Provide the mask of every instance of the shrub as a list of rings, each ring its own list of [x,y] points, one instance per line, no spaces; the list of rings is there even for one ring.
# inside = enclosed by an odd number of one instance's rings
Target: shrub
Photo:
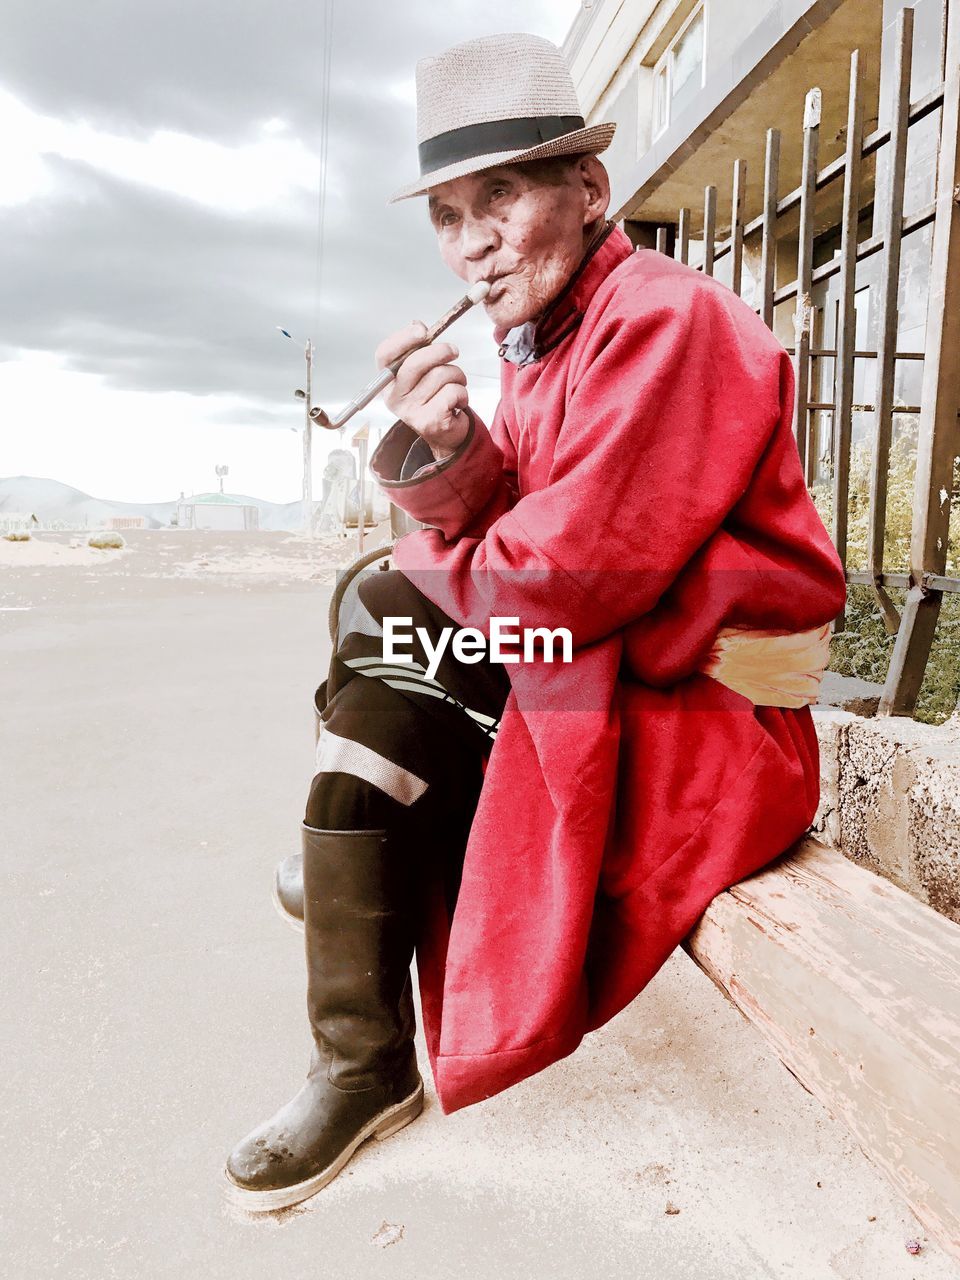
[[[98,549],[123,549],[126,543],[120,533],[113,531],[101,531],[91,535],[88,539],[88,546]]]
[[[849,583],[844,629],[832,636],[830,669],[841,674],[881,683],[885,681],[896,637],[888,634],[874,592],[870,586]],[[923,681],[915,710],[916,720],[939,725],[951,715],[960,701],[960,592],[945,592]],[[884,543],[884,569],[891,572],[904,572],[909,565],[916,455],[916,419],[901,418],[899,433],[891,445]],[[849,569],[866,569],[869,532],[869,497],[872,442],[858,442],[851,451],[849,498],[847,565]],[[960,544],[960,502],[953,501],[945,575],[957,576],[957,549]],[[828,530],[832,530],[833,495],[830,481],[813,487],[812,497]],[[889,596],[901,613],[906,599],[905,589],[887,588]],[[960,492],[960,464],[955,462],[953,494]]]
[[[25,530],[14,530],[6,533],[3,536],[5,540],[13,542],[23,542],[30,541],[32,536],[30,532]]]

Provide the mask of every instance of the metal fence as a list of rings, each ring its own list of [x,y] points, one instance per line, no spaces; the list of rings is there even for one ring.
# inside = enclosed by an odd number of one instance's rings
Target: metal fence
[[[767,130],[761,214],[744,224],[745,161],[734,161],[729,236],[717,243],[717,187],[705,187],[699,269],[713,276],[718,262],[730,255],[730,287],[742,293],[744,246],[760,251],[755,308],[772,329],[776,306],[796,299],[794,318],[796,391],[794,430],[808,485],[815,483],[818,427],[824,414],[832,418],[829,465],[833,496],[832,536],[850,583],[870,585],[876,595],[888,633],[897,635],[878,713],[912,715],[929,657],[944,592],[960,592],[960,578],[945,576],[955,456],[960,455],[960,155],[958,151],[958,111],[960,107],[960,3],[950,4],[945,40],[944,78],[936,89],[914,102],[910,93],[914,11],[904,8],[898,17],[891,125],[865,135],[860,51],[851,53],[845,152],[823,168],[818,167],[821,91],[812,88],[805,102],[800,186],[780,196],[780,130]],[[909,566],[895,571],[884,567],[884,541],[893,417],[897,414],[918,414],[917,452]],[[903,240],[933,224],[924,352],[897,351],[898,298]],[[874,428],[869,497],[867,569],[848,569],[848,517],[853,410],[873,413]],[[940,123],[935,199],[925,207],[903,216],[909,131],[939,109]],[[856,350],[855,289],[858,265],[875,255],[881,255],[879,339],[876,350]],[[814,267],[818,197],[836,182],[844,184],[838,255]],[[864,202],[863,161],[886,148],[889,182],[873,213],[875,233],[862,240],[858,234]],[[811,295],[818,285],[840,274],[835,345],[827,348],[818,342]],[[777,287],[777,250],[785,219],[798,213],[797,278]],[[657,229],[657,248],[689,263],[691,246],[691,210],[683,208],[674,227]],[[897,362],[923,361],[921,404],[895,404]],[[875,361],[874,403],[854,404],[856,361]],[[816,395],[825,360],[833,361],[832,400]],[[906,588],[905,604],[900,612],[886,589]],[[844,628],[843,612],[834,622],[834,632]]]

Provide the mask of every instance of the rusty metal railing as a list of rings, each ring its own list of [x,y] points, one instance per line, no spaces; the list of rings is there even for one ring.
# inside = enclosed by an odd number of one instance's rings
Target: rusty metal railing
[[[954,461],[960,450],[960,4],[949,5],[941,84],[917,101],[910,100],[914,10],[904,8],[898,15],[891,124],[865,136],[861,52],[852,51],[844,153],[822,168],[818,166],[821,90],[812,88],[805,101],[800,183],[792,192],[779,196],[781,133],[773,127],[767,131],[761,214],[743,223],[746,163],[738,158],[733,166],[729,236],[717,243],[717,187],[704,187],[702,259],[696,266],[710,276],[729,254],[731,288],[742,294],[744,242],[760,242],[757,313],[773,329],[775,308],[796,298],[793,355],[796,377],[794,431],[808,486],[815,484],[817,414],[832,414],[832,537],[850,583],[870,585],[875,593],[888,632],[896,637],[878,713],[911,716],[924,678],[944,593],[960,591],[960,578],[946,575]],[[890,572],[883,564],[893,415],[913,412],[919,419],[909,567]],[[898,298],[903,240],[933,224],[924,352],[898,352]],[[872,412],[875,430],[870,479],[866,570],[848,568],[849,487],[853,413]],[[940,127],[935,200],[908,215],[903,215],[909,130],[940,109]],[[858,265],[881,254],[879,339],[876,350],[856,350],[855,292]],[[840,180],[844,184],[838,256],[814,266],[818,195]],[[862,241],[858,234],[864,204],[863,161],[886,148],[889,179],[873,220],[882,229]],[[840,274],[835,346],[823,346],[814,330],[813,290]],[[796,279],[776,286],[778,234],[786,217],[798,211]],[[683,208],[673,226],[657,228],[656,248],[688,263],[691,243],[691,210]],[[923,360],[921,404],[895,404],[894,387],[897,362]],[[854,402],[856,360],[875,361],[875,393],[872,404]],[[812,391],[819,360],[834,360],[834,399],[826,400]],[[890,597],[888,587],[907,590],[902,612]],[[844,611],[833,623],[834,632],[844,628]]]

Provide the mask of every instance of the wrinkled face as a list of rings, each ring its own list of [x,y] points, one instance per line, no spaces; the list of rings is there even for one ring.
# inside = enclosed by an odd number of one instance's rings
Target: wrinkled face
[[[587,186],[575,175],[563,186],[544,185],[509,166],[468,175],[430,189],[429,210],[443,260],[454,273],[469,284],[488,279],[493,286],[483,306],[496,327],[511,328],[537,317],[560,291],[581,260],[584,250],[584,227],[596,218],[595,202]]]

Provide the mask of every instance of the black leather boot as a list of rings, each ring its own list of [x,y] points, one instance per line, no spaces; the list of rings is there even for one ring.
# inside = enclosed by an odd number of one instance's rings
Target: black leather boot
[[[382,831],[323,831],[303,826],[304,915],[308,1010],[315,1045],[307,1081],[294,1098],[235,1147],[225,1167],[231,1201],[246,1210],[277,1210],[303,1201],[331,1181],[368,1137],[388,1137],[420,1114],[423,1104],[423,1083],[418,1071],[413,1040],[415,1026],[410,967],[414,952],[416,899],[413,868]]]

